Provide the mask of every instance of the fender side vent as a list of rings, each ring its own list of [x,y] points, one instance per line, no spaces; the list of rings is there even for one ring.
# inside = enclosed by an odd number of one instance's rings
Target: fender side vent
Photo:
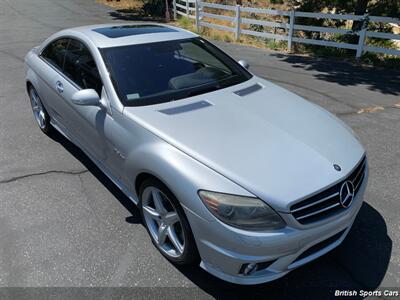
[[[160,112],[167,115],[173,115],[187,112],[195,110],[202,109],[207,107],[212,106],[212,104],[206,101],[199,101],[190,104],[178,106],[166,109],[160,110],[158,111]]]
[[[262,89],[262,87],[259,83],[253,85],[240,90],[233,92],[237,95],[242,97],[248,95],[257,91],[261,89]]]

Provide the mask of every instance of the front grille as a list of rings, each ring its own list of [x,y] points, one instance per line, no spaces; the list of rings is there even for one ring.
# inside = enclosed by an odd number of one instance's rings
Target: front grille
[[[305,251],[298,257],[296,259],[294,262],[296,262],[314,254],[323,249],[329,246],[341,238],[346,229],[343,230],[327,239],[322,241],[322,242],[316,244],[309,248]]]
[[[302,224],[307,224],[319,221],[347,209],[340,204],[340,189],[345,181],[352,181],[354,188],[354,198],[357,194],[365,177],[366,157],[364,157],[351,173],[343,180],[331,187],[298,203],[292,205],[290,209],[292,214],[297,221]]]

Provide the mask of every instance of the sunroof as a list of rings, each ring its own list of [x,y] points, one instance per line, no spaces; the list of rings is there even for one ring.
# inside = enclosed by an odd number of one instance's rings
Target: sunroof
[[[142,24],[140,25],[129,25],[117,26],[107,27],[94,29],[92,30],[96,32],[104,35],[110,38],[116,38],[144,34],[158,33],[167,32],[177,32],[177,31],[168,27],[161,26],[157,25],[147,24]]]

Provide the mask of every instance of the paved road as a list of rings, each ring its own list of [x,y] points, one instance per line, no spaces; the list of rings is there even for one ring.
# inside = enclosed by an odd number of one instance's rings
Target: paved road
[[[0,0],[0,286],[117,287],[185,287],[189,289],[131,290],[127,292],[141,295],[165,293],[177,296],[218,296],[228,293],[235,296],[240,292],[246,295],[284,295],[295,299],[307,293],[333,296],[325,288],[361,289],[400,286],[400,201],[400,73],[356,67],[341,61],[335,62],[305,58],[234,45],[219,44],[234,56],[249,60],[253,72],[293,91],[326,108],[340,117],[355,130],[368,152],[371,174],[364,205],[351,233],[342,246],[330,254],[293,272],[284,278],[272,283],[250,288],[231,285],[216,279],[198,268],[176,268],[166,261],[153,247],[135,208],[90,162],[81,152],[59,135],[51,139],[41,133],[34,123],[25,89],[23,59],[28,50],[42,41],[50,34],[62,28],[85,24],[113,21],[108,9],[89,0]],[[101,294],[109,290],[94,290]]]

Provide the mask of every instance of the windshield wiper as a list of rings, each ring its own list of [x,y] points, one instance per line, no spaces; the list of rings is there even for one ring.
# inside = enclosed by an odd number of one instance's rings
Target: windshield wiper
[[[232,80],[239,76],[233,75],[222,79],[217,83],[213,85],[202,88],[191,90],[185,93],[185,97],[190,97],[210,92],[221,89],[227,87],[228,87],[234,84],[237,84],[237,80]]]
[[[218,84],[216,85],[214,85],[200,89],[191,90],[186,93],[185,94],[186,97],[190,97],[206,93],[214,91],[219,89],[222,87]]]

